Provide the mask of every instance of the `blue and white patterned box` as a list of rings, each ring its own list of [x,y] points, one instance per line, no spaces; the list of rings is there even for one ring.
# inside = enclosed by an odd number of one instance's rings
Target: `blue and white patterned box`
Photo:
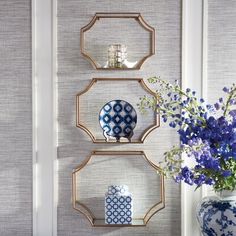
[[[108,191],[105,196],[105,223],[108,224],[132,224],[133,211],[132,196],[129,192],[127,186],[125,185],[118,186],[116,185],[112,185],[108,187]]]

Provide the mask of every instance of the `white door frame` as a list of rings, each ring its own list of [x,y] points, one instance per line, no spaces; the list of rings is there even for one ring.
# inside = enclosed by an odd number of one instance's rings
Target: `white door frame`
[[[56,61],[57,35],[56,28],[57,24],[56,17],[57,0],[32,0],[32,88],[33,110],[33,236],[57,236],[57,194],[58,190],[57,177],[57,90]],[[183,88],[190,87],[194,88],[200,95],[206,97],[207,93],[207,11],[208,0],[182,0],[182,84]],[[202,197],[206,195],[207,191],[203,189],[197,192],[185,185],[181,185],[181,204],[182,236],[199,236],[200,234],[196,226],[195,213],[195,207]]]
[[[56,0],[32,0],[32,84],[33,120],[33,236],[57,236],[57,109],[56,66]]]
[[[185,88],[189,87],[195,90],[199,96],[207,99],[207,47],[208,33],[207,35],[208,27],[208,0],[183,0],[182,3],[182,87]],[[181,236],[199,236],[200,232],[198,228],[195,212],[196,206],[207,193],[207,188],[203,187],[195,192],[193,187],[187,185],[182,182],[181,187],[181,232]],[[186,157],[185,162],[189,162]]]

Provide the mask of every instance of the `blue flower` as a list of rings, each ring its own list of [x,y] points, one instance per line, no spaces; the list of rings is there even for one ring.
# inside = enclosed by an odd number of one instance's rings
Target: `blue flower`
[[[233,119],[234,120],[236,120],[236,110],[232,110],[229,112],[229,116],[230,114]]]
[[[232,175],[232,172],[229,170],[224,170],[222,174],[223,177],[228,177]]]
[[[205,102],[203,98],[200,98],[200,102],[203,103]]]
[[[190,185],[193,185],[194,181],[194,176],[191,170],[186,166],[183,168],[182,169],[181,174],[182,178],[184,181],[186,183]]]
[[[177,176],[174,178],[176,183],[180,183],[181,181],[181,177],[179,176]]]
[[[214,106],[217,111],[218,109],[219,111],[220,107],[219,103],[215,103]]]
[[[232,99],[229,101],[230,105],[235,105],[236,103],[236,99]]]
[[[229,93],[229,89],[226,87],[224,87],[223,90],[224,92]]]
[[[236,182],[235,176],[236,156],[236,109],[231,109],[236,103],[236,84],[229,88],[224,87],[223,91],[228,94],[226,99],[220,98],[213,104],[206,104],[203,98],[198,99],[195,92],[189,88],[182,90],[178,84],[172,85],[163,81],[159,78],[155,77],[153,80],[160,83],[160,88],[157,93],[167,92],[161,98],[157,108],[164,122],[168,122],[170,127],[176,128],[180,139],[180,147],[173,148],[166,156],[167,165],[166,169],[175,180],[177,182],[183,181],[188,184],[200,186],[204,184],[213,185],[215,189],[230,188],[235,188]],[[183,153],[195,163],[195,165],[187,166],[180,168],[181,162],[176,161],[177,157]],[[227,183],[233,178],[234,184]],[[224,114],[219,117],[220,112]],[[167,168],[169,166],[174,168]]]
[[[215,183],[215,182],[212,178],[208,178],[207,180],[206,178],[205,184],[210,185],[216,184]]]
[[[169,124],[170,127],[175,128],[176,127],[176,123],[173,121],[172,120]]]
[[[167,122],[167,116],[166,115],[162,115],[163,122]]]
[[[217,120],[212,116],[211,116],[207,119],[207,123],[210,128],[215,128],[217,125]]]
[[[194,182],[197,186],[201,186],[204,182],[205,184],[206,176],[203,174],[199,175],[194,181]]]

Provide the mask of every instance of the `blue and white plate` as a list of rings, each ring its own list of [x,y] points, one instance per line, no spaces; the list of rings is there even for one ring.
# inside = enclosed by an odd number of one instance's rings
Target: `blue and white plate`
[[[116,141],[119,142],[121,137],[127,138],[130,142],[133,135],[133,131],[136,125],[137,121],[137,114],[135,110],[131,104],[123,100],[112,100],[104,105],[101,110],[99,115],[99,119],[100,125],[101,126],[103,130],[103,134],[106,139],[106,141],[109,141],[109,137],[113,137],[116,138]]]

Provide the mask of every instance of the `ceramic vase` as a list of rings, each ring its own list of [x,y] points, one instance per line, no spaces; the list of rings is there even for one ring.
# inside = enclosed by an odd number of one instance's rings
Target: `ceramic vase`
[[[236,191],[222,191],[213,197],[209,197],[203,198],[202,202],[198,205],[197,210],[197,219],[199,223],[201,230],[203,236],[236,236]]]

